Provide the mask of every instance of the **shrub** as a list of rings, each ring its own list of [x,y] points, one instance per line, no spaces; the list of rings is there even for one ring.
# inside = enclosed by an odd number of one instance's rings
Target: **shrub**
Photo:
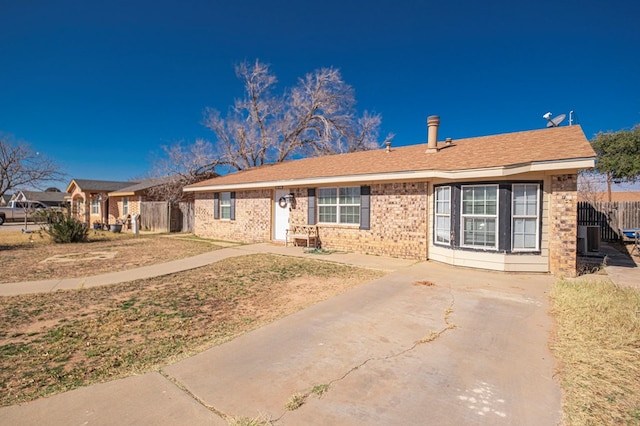
[[[72,243],[85,242],[88,240],[89,228],[83,223],[72,217],[68,211],[67,214],[52,217],[48,226],[43,228],[46,233],[52,238],[55,243]]]

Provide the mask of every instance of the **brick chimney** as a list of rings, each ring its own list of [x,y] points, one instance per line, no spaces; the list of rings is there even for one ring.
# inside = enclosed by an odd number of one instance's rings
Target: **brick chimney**
[[[440,117],[436,115],[427,117],[428,135],[428,140],[427,153],[437,152],[438,149],[437,146],[438,130],[440,122]]]

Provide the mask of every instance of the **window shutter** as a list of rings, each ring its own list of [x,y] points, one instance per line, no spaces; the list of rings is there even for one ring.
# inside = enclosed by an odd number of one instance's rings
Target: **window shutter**
[[[360,191],[360,230],[370,230],[370,186],[361,186]]]
[[[236,193],[234,192],[230,192],[230,220],[235,220],[235,211]]]
[[[214,219],[219,219],[220,217],[220,194],[218,193],[214,193]]]
[[[315,188],[308,188],[307,193],[308,208],[308,212],[307,225],[316,225],[316,199]]]

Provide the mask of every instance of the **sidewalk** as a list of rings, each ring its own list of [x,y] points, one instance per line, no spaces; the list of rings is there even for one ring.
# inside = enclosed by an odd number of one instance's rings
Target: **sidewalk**
[[[361,255],[353,253],[332,253],[328,255],[305,253],[301,247],[287,247],[266,243],[251,245],[235,245],[195,256],[164,263],[127,270],[87,277],[63,279],[57,279],[0,284],[0,296],[7,296],[64,290],[96,287],[165,275],[205,266],[228,258],[258,253],[269,253],[315,259],[348,264],[361,267],[393,271],[417,262],[408,260]]]

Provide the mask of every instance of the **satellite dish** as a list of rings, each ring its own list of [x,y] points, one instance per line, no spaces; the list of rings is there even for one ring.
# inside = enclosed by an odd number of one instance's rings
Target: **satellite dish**
[[[561,114],[553,118],[551,118],[551,114],[547,113],[542,117],[548,120],[547,127],[558,127],[562,121],[566,118],[566,114]]]

